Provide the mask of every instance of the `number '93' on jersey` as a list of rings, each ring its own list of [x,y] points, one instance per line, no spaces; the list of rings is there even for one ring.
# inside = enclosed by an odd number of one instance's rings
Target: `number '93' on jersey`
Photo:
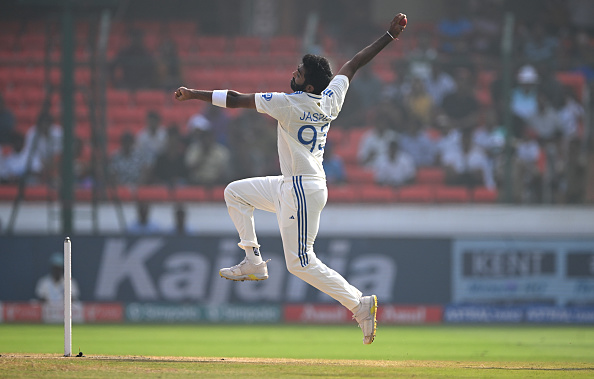
[[[257,93],[255,96],[257,112],[265,113],[278,120],[278,149],[281,171],[284,177],[299,176],[309,176],[321,178],[326,178],[322,164],[324,148],[331,121],[337,117],[342,107],[349,84],[348,77],[341,75],[336,75],[326,89],[319,95],[299,91],[291,94],[283,93]]]

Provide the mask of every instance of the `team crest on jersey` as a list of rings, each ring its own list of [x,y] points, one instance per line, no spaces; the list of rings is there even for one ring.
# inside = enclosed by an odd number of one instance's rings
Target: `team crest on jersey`
[[[272,99],[273,95],[272,93],[265,93],[267,94],[262,94],[262,96],[266,101],[270,101]]]

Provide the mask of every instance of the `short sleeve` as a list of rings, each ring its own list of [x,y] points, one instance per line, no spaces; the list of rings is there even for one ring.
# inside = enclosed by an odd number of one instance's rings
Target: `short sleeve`
[[[331,114],[337,115],[341,111],[344,100],[349,87],[349,82],[348,78],[344,75],[336,75],[332,80],[328,86],[322,93],[322,95],[325,101],[324,102],[330,108],[325,110]]]
[[[255,96],[256,108],[258,112],[267,114],[279,121],[282,121],[282,118],[286,117],[287,114],[286,109],[290,107],[291,105],[287,98],[287,94],[276,92],[271,93],[256,93]]]

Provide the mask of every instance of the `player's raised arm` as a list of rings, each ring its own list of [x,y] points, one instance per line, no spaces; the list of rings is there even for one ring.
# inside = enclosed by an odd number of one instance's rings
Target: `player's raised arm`
[[[175,92],[175,98],[179,101],[184,101],[192,99],[199,100],[212,103],[213,105],[226,108],[249,108],[254,109],[256,108],[255,99],[255,94],[245,94],[230,90],[217,90],[213,91],[203,90],[189,89],[185,87],[179,87]]]
[[[350,60],[344,64],[337,74],[338,75],[344,75],[348,77],[349,81],[351,81],[357,70],[361,68],[375,57],[382,49],[399,36],[406,26],[406,15],[402,13],[398,13],[392,20],[388,29],[382,36],[370,45],[360,51]]]

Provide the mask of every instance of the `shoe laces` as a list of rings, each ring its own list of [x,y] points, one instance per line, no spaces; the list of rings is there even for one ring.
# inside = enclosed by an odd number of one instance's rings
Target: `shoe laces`
[[[247,259],[247,257],[243,257],[245,258],[238,264],[231,267],[231,269],[237,268],[241,268],[240,267],[248,262]]]

